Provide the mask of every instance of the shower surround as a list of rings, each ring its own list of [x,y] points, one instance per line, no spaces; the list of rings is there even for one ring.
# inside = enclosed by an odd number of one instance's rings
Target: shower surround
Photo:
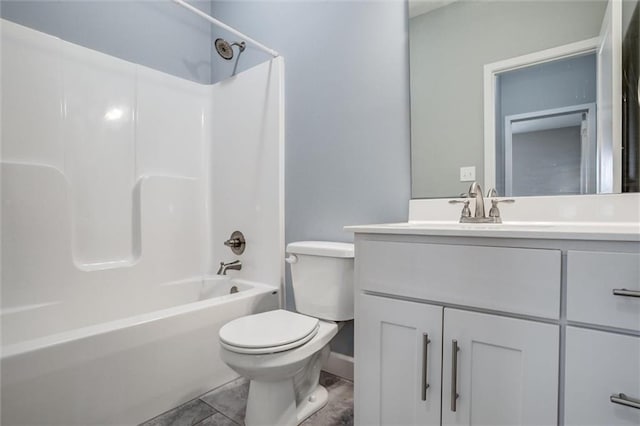
[[[135,424],[236,377],[218,357],[217,329],[232,318],[280,306],[283,275],[283,164],[284,134],[283,59],[278,57],[215,85],[197,84],[90,50],[2,19],[2,286],[1,297],[2,345],[2,424]],[[210,291],[218,263],[238,259],[243,262],[243,271],[231,272],[242,282],[239,293],[228,296],[223,283]],[[239,258],[222,244],[236,228],[245,234],[248,248]]]

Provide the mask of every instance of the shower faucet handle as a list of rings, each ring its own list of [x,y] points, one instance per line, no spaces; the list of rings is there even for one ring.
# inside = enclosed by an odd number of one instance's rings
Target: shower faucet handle
[[[230,248],[234,254],[239,255],[243,253],[245,249],[246,245],[246,241],[244,235],[239,231],[235,231],[231,234],[230,238],[224,241],[224,245]]]
[[[238,238],[230,238],[224,242],[224,245],[230,247],[234,248],[236,247],[240,247],[242,243],[240,239]]]

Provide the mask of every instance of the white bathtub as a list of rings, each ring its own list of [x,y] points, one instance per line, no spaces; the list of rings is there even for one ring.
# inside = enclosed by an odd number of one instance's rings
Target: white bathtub
[[[137,424],[178,405],[230,380],[237,376],[219,358],[218,329],[230,320],[247,314],[277,309],[280,297],[274,287],[247,281],[212,277],[161,285],[144,306],[139,314],[117,318],[130,305],[123,301],[124,308],[113,305],[112,314],[103,310],[96,313],[59,303],[13,308],[2,313],[1,406],[1,422],[2,426],[25,425],[124,425]],[[233,285],[238,289],[238,293],[230,294]]]

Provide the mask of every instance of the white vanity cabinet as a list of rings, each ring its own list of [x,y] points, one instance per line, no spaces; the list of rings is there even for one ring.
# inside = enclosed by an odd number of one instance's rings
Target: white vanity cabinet
[[[422,235],[356,232],[355,391],[355,424],[363,426],[400,425],[640,425],[640,410],[610,402],[610,395],[622,393],[634,398],[640,397],[640,307],[640,298],[613,296],[613,288],[633,291],[640,286],[640,246],[637,241],[602,241],[519,238]]]
[[[578,426],[589,424],[599,424],[613,426],[636,426],[640,424],[640,254],[598,251],[589,252],[569,250],[567,254],[567,318],[569,326],[566,331],[565,421],[565,425]],[[635,403],[624,401],[629,398],[635,399]],[[617,397],[612,403],[612,395]]]
[[[611,395],[623,394],[633,398],[640,398],[640,337],[580,328],[569,326],[567,330],[565,406],[565,425],[577,426],[592,425],[623,426],[636,426],[640,424],[640,409],[611,402]]]
[[[356,336],[356,344],[363,355],[359,359],[358,374],[358,423],[362,425],[418,425],[439,424],[441,408],[442,306],[437,306],[362,294],[358,300],[359,324],[367,326],[359,326]]]
[[[357,423],[363,425],[436,425],[440,424],[453,425],[480,424],[528,424],[532,425],[555,424],[557,416],[557,391],[558,327],[553,325],[382,297],[364,294],[359,297],[357,340],[358,349],[363,355],[358,358],[358,374]]]
[[[559,328],[554,325],[462,310],[445,308],[443,350],[442,425],[554,425],[557,419],[557,393]]]

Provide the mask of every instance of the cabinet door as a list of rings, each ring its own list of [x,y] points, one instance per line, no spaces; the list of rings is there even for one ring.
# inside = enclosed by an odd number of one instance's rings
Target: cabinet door
[[[360,294],[356,301],[355,344],[355,424],[364,426],[385,425],[439,425],[441,400],[441,353],[442,307]],[[424,386],[425,378],[429,387]],[[426,344],[427,337],[430,343]]]
[[[559,330],[557,326],[530,321],[456,310],[447,308],[444,312],[442,425],[557,425],[559,342]],[[456,354],[453,350],[454,340],[459,348]]]
[[[640,408],[631,404],[627,405],[611,402],[611,396],[622,393],[636,400],[640,399],[640,337],[622,335],[567,326],[566,351],[565,410],[565,422],[566,426],[601,425],[640,425]]]

